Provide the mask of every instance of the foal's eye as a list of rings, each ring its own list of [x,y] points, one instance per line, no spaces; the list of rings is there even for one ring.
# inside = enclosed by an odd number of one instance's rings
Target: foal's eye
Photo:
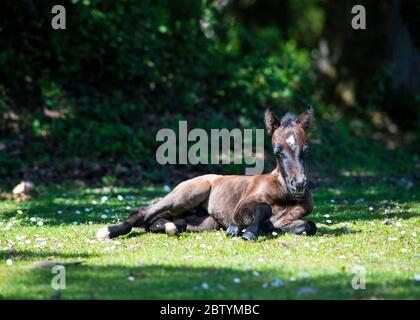
[[[309,150],[309,146],[310,145],[307,144],[303,145],[302,150],[303,153],[305,153]]]

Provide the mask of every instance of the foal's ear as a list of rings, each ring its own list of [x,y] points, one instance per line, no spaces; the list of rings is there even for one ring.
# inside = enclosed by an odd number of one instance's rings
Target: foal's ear
[[[310,128],[314,118],[314,111],[312,107],[313,106],[309,106],[307,110],[300,115],[296,120],[296,123],[302,127],[305,131],[309,129]]]
[[[267,108],[264,115],[265,123],[267,130],[269,134],[273,134],[274,131],[280,126],[280,122],[279,120],[270,109]]]

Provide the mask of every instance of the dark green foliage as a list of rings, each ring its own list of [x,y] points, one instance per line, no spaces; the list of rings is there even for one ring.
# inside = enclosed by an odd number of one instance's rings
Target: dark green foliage
[[[314,45],[309,32],[319,36],[323,19],[322,7],[316,0],[311,6],[306,18],[314,22],[307,31],[302,21],[280,34],[270,26],[260,35],[248,31],[246,23],[229,26],[224,19],[228,17],[217,2],[177,0],[145,1],[124,0],[116,1],[86,0],[61,1],[67,10],[67,30],[53,30],[50,24],[53,1],[19,1],[5,0],[0,3],[2,16],[0,37],[0,177],[12,178],[29,173],[48,178],[57,173],[72,176],[80,171],[87,172],[87,177],[103,176],[107,183],[128,170],[139,172],[139,177],[154,180],[166,180],[165,173],[155,162],[156,132],[162,128],[177,128],[179,120],[187,120],[190,128],[230,128],[238,127],[263,128],[262,113],[267,104],[280,113],[290,109],[301,112],[309,102],[313,104],[319,121],[314,134],[318,141],[312,159],[314,165],[325,170],[376,170],[383,159],[395,159],[387,169],[404,171],[410,168],[413,158],[399,150],[391,152],[383,148],[380,141],[373,143],[364,136],[354,138],[354,130],[347,121],[335,122],[335,110],[321,101],[322,91],[315,86],[317,78],[310,51],[295,44]],[[185,166],[190,170],[242,173],[242,168],[233,166]],[[293,2],[291,8],[295,15],[300,6]],[[331,163],[325,163],[325,155],[331,156]],[[288,38],[289,35],[299,38],[297,42]]]

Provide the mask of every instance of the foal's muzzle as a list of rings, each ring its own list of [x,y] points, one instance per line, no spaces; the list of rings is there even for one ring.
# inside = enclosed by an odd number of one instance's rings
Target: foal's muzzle
[[[302,178],[295,179],[287,178],[286,180],[287,186],[290,192],[291,193],[295,196],[298,197],[302,197],[304,194],[307,187],[307,179],[306,177],[302,177]]]

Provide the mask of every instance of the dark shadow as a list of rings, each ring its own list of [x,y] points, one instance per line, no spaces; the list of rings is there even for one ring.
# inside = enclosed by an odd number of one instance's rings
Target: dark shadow
[[[351,234],[360,233],[360,231],[350,230],[348,228],[344,227],[333,227],[329,228],[323,227],[318,227],[317,236],[327,235],[334,236],[339,236],[347,234]]]
[[[66,289],[61,292],[60,299],[374,299],[414,299],[420,295],[420,289],[413,280],[398,280],[386,278],[380,283],[367,279],[366,290],[352,290],[351,281],[354,276],[351,272],[339,271],[331,274],[304,278],[297,275],[296,281],[289,281],[291,274],[280,270],[269,270],[261,272],[260,277],[255,277],[250,270],[246,271],[232,268],[199,267],[155,265],[146,265],[135,267],[129,267],[118,265],[107,266],[87,265],[79,265],[66,270]],[[37,293],[36,298],[49,299],[58,295],[51,287],[51,270],[34,269],[21,275],[19,279],[20,285],[30,288],[37,286]],[[24,299],[35,298],[27,291],[21,290],[10,296],[0,293],[0,298],[7,299]],[[271,285],[274,279],[281,279],[277,287]],[[234,283],[233,278],[241,279],[239,283]],[[264,283],[268,283],[267,287],[263,287]]]
[[[18,250],[12,249],[10,250],[4,250],[0,251],[0,260],[3,260],[11,258],[19,260],[25,260],[37,258],[43,258],[54,257],[54,261],[58,259],[55,258],[85,258],[98,256],[99,255],[94,253],[90,254],[81,252],[79,253],[64,253],[56,251],[47,251],[37,252],[26,250]]]
[[[42,193],[29,202],[23,202],[19,204],[19,208],[30,208],[28,218],[35,216],[44,219],[44,225],[51,225],[70,224],[77,222],[82,224],[87,222],[112,224],[117,221],[109,218],[115,215],[118,219],[123,220],[134,210],[141,206],[149,205],[151,201],[156,201],[167,193],[158,189],[154,190],[146,189],[131,189],[123,191],[107,192],[94,192],[91,188],[81,192],[75,192],[73,188],[66,192],[66,196],[63,198],[63,190],[56,189],[48,190],[48,193]],[[16,210],[2,212],[0,218],[11,218],[17,215]],[[101,201],[101,196],[107,196],[110,200],[103,203]],[[77,204],[61,204],[60,202],[68,201],[77,202]],[[122,201],[117,200],[117,196],[121,196],[125,199]],[[105,220],[101,218],[104,213],[108,218]],[[85,208],[91,209],[86,213]],[[22,222],[31,224],[29,221]],[[80,214],[75,214],[77,210]],[[95,200],[96,204],[91,203]],[[63,213],[58,214],[59,210]]]
[[[133,228],[133,230],[128,234],[122,237],[129,238],[138,237],[144,235],[146,233],[147,233],[144,229],[140,228]]]

